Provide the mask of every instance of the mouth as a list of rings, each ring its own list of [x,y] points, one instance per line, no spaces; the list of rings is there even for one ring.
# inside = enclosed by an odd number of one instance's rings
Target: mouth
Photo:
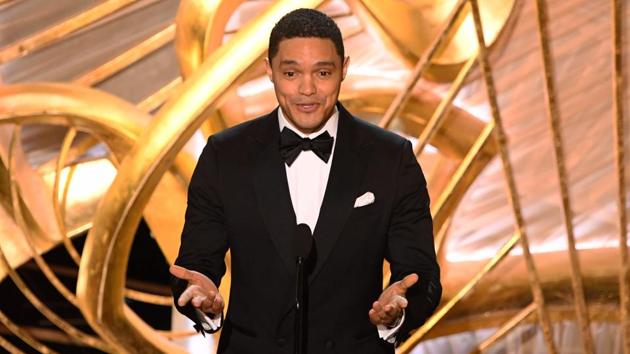
[[[295,104],[295,105],[300,112],[307,113],[311,113],[315,111],[319,106],[319,104],[317,103],[298,103],[300,104]]]

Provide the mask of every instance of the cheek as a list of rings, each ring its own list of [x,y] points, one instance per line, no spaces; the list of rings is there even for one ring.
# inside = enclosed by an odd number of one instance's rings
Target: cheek
[[[321,91],[327,102],[334,101],[335,101],[338,95],[338,90],[333,86],[327,86]]]
[[[340,87],[337,83],[336,81],[332,80],[330,82],[326,82],[321,88],[322,92],[326,92],[324,93],[329,96],[333,95],[337,92],[338,92]]]
[[[291,97],[294,93],[295,90],[293,86],[289,83],[285,83],[281,84],[276,84],[275,88],[277,94],[286,98]]]
[[[277,87],[275,87],[275,95],[278,101],[278,103],[283,104],[285,104],[288,99],[287,98],[287,93],[283,90]]]

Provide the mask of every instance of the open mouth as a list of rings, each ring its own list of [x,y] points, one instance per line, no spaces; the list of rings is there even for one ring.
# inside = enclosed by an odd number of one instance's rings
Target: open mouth
[[[319,104],[315,103],[306,103],[302,104],[296,104],[297,109],[302,112],[306,113],[310,113],[315,111],[319,106]]]

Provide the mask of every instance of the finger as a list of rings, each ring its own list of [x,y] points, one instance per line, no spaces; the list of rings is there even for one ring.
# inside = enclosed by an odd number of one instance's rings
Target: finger
[[[386,305],[383,309],[383,321],[388,324],[394,321],[398,316],[402,310],[398,306],[394,305]]]
[[[214,292],[210,292],[204,301],[203,304],[202,310],[205,312],[211,312],[215,313],[212,311],[212,307],[214,303],[215,299],[215,294]]]
[[[214,296],[209,297],[203,302],[202,307],[202,311],[206,312],[207,313],[220,314],[223,310],[223,301],[221,296],[218,293]]]
[[[391,304],[390,305],[386,305],[383,310],[384,313],[386,317],[391,318],[396,316],[399,311],[399,307]]]
[[[408,289],[416,283],[418,283],[417,282],[419,278],[417,274],[413,273],[412,273],[403,278],[400,282],[400,285],[406,290]]]
[[[370,317],[370,322],[375,325],[380,325],[385,323],[383,320],[383,316],[373,309],[371,309],[368,313],[369,319]]]
[[[379,316],[381,316],[383,312],[383,306],[380,302],[376,301],[373,304],[372,308],[376,313]]]
[[[176,265],[171,265],[169,269],[169,272],[174,276],[180,279],[186,280],[189,281],[193,279],[194,273],[191,271],[183,267]]]
[[[400,317],[402,313],[402,308],[397,305],[387,305],[384,318],[385,324],[390,325],[394,322]]]
[[[197,290],[195,286],[189,286],[180,296],[178,299],[178,305],[180,306],[184,306],[198,293]]]
[[[376,325],[380,324],[378,315],[374,309],[370,309],[368,313],[369,318],[371,323],[375,325]]]
[[[377,301],[373,304],[373,308],[371,309],[375,312],[374,313],[376,319],[379,324],[386,324],[389,319],[388,311],[391,311],[391,306],[383,304],[383,303]]]
[[[381,301],[382,306],[386,306],[389,305],[394,306],[398,308],[406,308],[408,304],[408,300],[403,296],[402,295],[394,294],[386,299],[382,300]]]
[[[406,308],[408,305],[408,301],[405,297],[398,295],[396,295],[392,297],[392,299],[391,303],[402,309]]]
[[[192,305],[197,308],[202,308],[202,304],[207,301],[207,296],[197,295],[195,297],[194,295],[191,301]]]
[[[222,312],[224,307],[224,303],[221,295],[217,293],[217,294],[215,298],[211,307],[211,312],[217,314],[218,314]]]
[[[201,305],[201,311],[206,312],[217,313],[223,310],[223,299],[221,298],[221,294],[211,291],[207,293],[206,297]]]

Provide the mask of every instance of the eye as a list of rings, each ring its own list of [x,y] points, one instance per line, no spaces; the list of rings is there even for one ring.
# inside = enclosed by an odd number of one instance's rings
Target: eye
[[[293,71],[287,71],[283,73],[284,76],[288,78],[292,78],[295,77],[296,73]]]
[[[322,77],[327,77],[331,75],[331,72],[326,70],[323,70],[319,71],[319,76]]]

